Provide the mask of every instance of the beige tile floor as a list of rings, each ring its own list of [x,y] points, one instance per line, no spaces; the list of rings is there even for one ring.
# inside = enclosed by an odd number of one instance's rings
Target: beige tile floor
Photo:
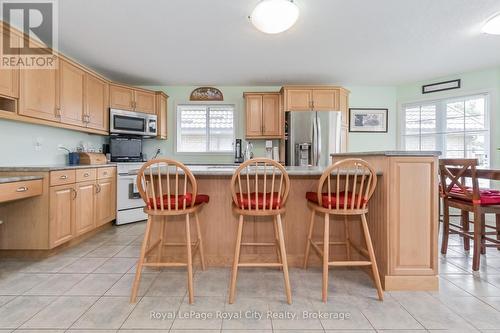
[[[331,273],[329,300],[326,305],[321,302],[321,272],[317,269],[291,269],[293,305],[287,305],[284,301],[283,282],[280,270],[240,270],[236,304],[227,304],[229,269],[213,268],[195,272],[195,304],[187,304],[185,271],[180,269],[144,272],[137,304],[129,304],[128,298],[145,223],[138,223],[109,229],[78,245],[50,258],[36,261],[0,260],[0,332],[139,332],[287,332],[418,332],[447,330],[451,332],[500,332],[500,251],[490,248],[483,258],[482,269],[478,274],[471,274],[471,257],[463,252],[459,238],[452,236],[448,255],[440,258],[440,290],[436,292],[386,292],[384,302],[379,302],[368,275],[358,270],[336,269]],[[328,314],[329,318],[304,318],[303,312]],[[231,318],[227,316],[242,313],[244,318]],[[151,320],[152,313],[165,317]],[[286,320],[285,315],[295,317]]]

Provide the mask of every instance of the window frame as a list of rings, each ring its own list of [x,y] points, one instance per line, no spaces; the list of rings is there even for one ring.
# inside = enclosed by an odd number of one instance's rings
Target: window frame
[[[485,126],[483,130],[468,130],[464,127],[463,131],[448,133],[474,133],[483,132],[485,135],[485,153],[487,156],[488,167],[491,167],[492,161],[491,141],[492,137],[491,109],[492,105],[492,95],[490,91],[478,91],[456,95],[444,96],[440,98],[432,99],[425,99],[400,103],[399,107],[400,111],[398,143],[399,149],[406,151],[405,138],[412,135],[406,135],[406,109],[413,107],[422,107],[430,105],[436,105],[436,133],[432,134],[438,138],[441,136],[441,140],[436,142],[437,147],[442,146],[442,158],[446,153],[446,143],[445,139],[446,131],[446,105],[451,102],[470,99],[477,97],[483,97],[485,101],[484,114]],[[467,146],[465,141],[463,151],[465,157],[467,152]],[[420,131],[417,137],[422,138],[422,132]],[[421,146],[420,140],[419,151]]]
[[[186,106],[203,106],[207,108],[208,114],[211,107],[232,107],[233,111],[233,135],[232,142],[233,148],[236,135],[236,125],[238,122],[236,109],[236,105],[233,103],[225,103],[205,101],[195,102],[190,101],[190,102],[179,103],[175,104],[175,125],[174,146],[174,150],[176,155],[207,155],[218,156],[233,155],[234,153],[233,149],[226,151],[198,151],[200,152],[192,151],[180,151],[178,148],[180,132],[180,120],[179,107]],[[208,149],[210,145],[210,128],[209,126],[210,118],[211,117],[207,116],[207,139],[206,148]]]

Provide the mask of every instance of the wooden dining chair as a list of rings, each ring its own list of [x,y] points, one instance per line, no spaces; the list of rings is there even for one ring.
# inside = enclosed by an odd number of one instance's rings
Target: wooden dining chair
[[[137,174],[137,188],[146,205],[144,211],[148,216],[147,223],[131,295],[131,302],[135,303],[143,267],[187,267],[187,280],[189,303],[193,303],[194,298],[193,283],[193,257],[195,252],[199,250],[202,269],[205,270],[205,264],[202,238],[198,214],[203,205],[209,202],[209,196],[197,193],[197,182],[190,170],[182,163],[168,159],[155,159],[144,164]],[[166,243],[165,238],[165,227],[169,216],[178,216],[185,215],[185,243]],[[187,262],[162,262],[162,256],[164,246],[186,246],[187,252]],[[197,235],[197,240],[192,242],[191,237],[190,214],[195,216]],[[158,239],[153,242],[152,238],[153,234],[152,229],[154,223],[161,223],[161,229]],[[156,250],[156,260],[152,261],[148,255]]]
[[[364,160],[352,158],[339,161],[328,167],[321,176],[316,192],[307,192],[306,196],[311,212],[311,216],[304,257],[304,269],[307,268],[311,246],[322,259],[323,278],[322,285],[322,299],[326,304],[328,292],[328,275],[330,266],[371,266],[374,281],[378,294],[379,299],[383,301],[383,293],[370,234],[366,217],[368,210],[367,204],[375,189],[377,182],[377,177],[373,167]],[[348,216],[360,216],[366,246],[365,250],[350,238]],[[330,215],[344,216],[345,241],[339,242],[330,242]],[[312,238],[316,213],[324,214],[324,233],[322,242],[315,242]],[[330,261],[329,257],[330,253],[329,249],[331,245],[346,245],[347,261]],[[369,260],[351,261],[350,248],[352,247]]]
[[[237,276],[239,267],[280,267],[283,271],[287,301],[290,305],[292,300],[283,228],[281,215],[285,213],[285,204],[289,195],[290,181],[287,172],[281,164],[272,160],[263,158],[255,158],[242,163],[233,175],[230,183],[233,201],[233,212],[239,216],[238,227],[230,286],[229,303],[234,303]],[[266,243],[248,242],[242,242],[242,237],[244,218],[249,216],[272,217],[275,241]],[[240,262],[241,246],[276,246],[278,263],[260,262],[244,263]]]
[[[479,184],[478,167],[478,159],[439,159],[439,167],[443,205],[443,227],[441,253],[445,254],[447,253],[449,233],[458,234],[464,238],[464,249],[468,251],[471,238],[473,241],[473,260],[472,267],[473,271],[478,271],[480,267],[480,254],[486,254],[486,247],[497,247],[500,251],[500,191],[489,189],[480,189]],[[450,207],[461,210],[461,225],[450,222]],[[485,224],[485,214],[495,214],[496,218],[496,225],[492,226]],[[473,221],[469,221],[469,213],[473,212]],[[469,230],[469,224],[473,224],[473,231]],[[490,237],[495,234],[495,238]],[[470,181],[470,185],[466,184]]]

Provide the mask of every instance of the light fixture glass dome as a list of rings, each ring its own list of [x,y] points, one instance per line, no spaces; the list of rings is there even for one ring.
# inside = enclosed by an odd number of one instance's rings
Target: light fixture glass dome
[[[289,0],[262,0],[254,9],[250,17],[252,24],[259,30],[266,33],[273,34],[280,33],[287,30],[293,26],[297,20],[299,15],[299,10],[296,4]]]
[[[500,12],[493,17],[488,20],[483,27],[482,30],[484,33],[491,34],[500,35]]]

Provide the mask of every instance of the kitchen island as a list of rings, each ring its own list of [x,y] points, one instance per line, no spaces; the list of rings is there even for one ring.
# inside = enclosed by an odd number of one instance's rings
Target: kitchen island
[[[374,153],[352,153],[332,156],[334,160],[352,157],[365,159],[373,165],[377,171],[378,185],[369,205],[368,221],[384,290],[436,290],[438,286],[437,247],[438,214],[437,163],[438,152],[415,152],[410,155],[406,152],[376,152]],[[230,266],[232,262],[237,230],[237,217],[231,210],[232,200],[230,188],[230,182],[236,166],[208,166],[194,165],[189,167],[198,181],[198,193],[210,195],[210,202],[201,210],[200,217],[206,260],[210,266]],[[310,214],[305,197],[307,191],[316,191],[319,178],[324,171],[323,167],[287,167],[291,183],[290,193],[286,206],[287,210],[283,217],[286,246],[289,264],[295,267],[302,267]],[[274,241],[273,226],[270,220],[263,217],[249,217],[243,231],[244,242],[270,242]],[[242,261],[262,260],[272,262],[276,261],[276,251],[271,247],[254,248],[242,248]],[[331,242],[344,240],[344,217],[331,219]],[[184,223],[169,223],[167,227],[167,236],[172,240],[182,242],[184,235]],[[351,238],[359,244],[363,244],[360,222],[353,217],[350,228]],[[186,253],[183,246],[175,249],[169,247],[163,256],[168,260],[177,260]],[[346,249],[344,245],[332,245],[331,252],[333,260],[342,260],[346,258]],[[319,240],[322,230],[322,216],[316,215],[314,238]],[[320,265],[320,259],[313,254],[310,259],[311,266]],[[183,217],[177,218],[169,217],[170,221],[183,221]],[[351,252],[356,260],[355,252]]]

